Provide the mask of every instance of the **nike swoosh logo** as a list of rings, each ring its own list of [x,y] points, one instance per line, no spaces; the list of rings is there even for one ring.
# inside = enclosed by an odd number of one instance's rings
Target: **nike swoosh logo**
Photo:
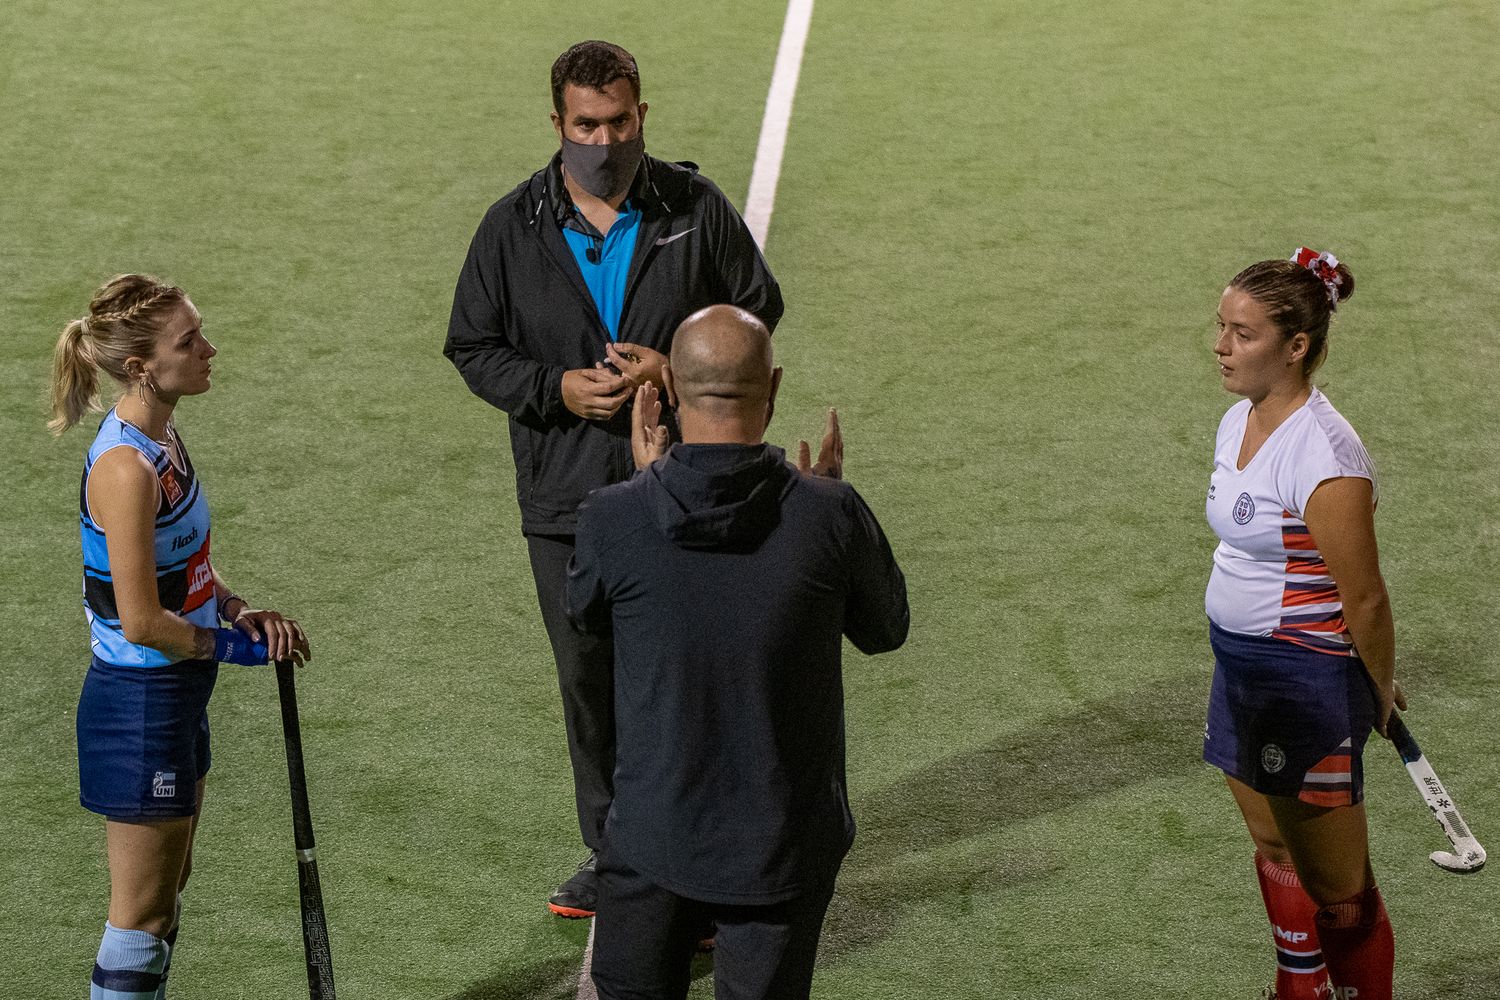
[[[696,230],[697,226],[693,228],[661,238],[657,239],[655,243],[656,246],[664,246]]]

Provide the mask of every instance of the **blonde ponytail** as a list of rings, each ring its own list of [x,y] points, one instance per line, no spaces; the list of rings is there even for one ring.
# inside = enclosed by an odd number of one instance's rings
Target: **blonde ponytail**
[[[68,324],[60,336],[55,349],[51,390],[51,408],[53,416],[47,425],[54,435],[59,435],[81,420],[86,411],[100,409],[97,362],[89,334],[88,319],[76,319]]]
[[[128,357],[150,358],[154,354],[157,336],[162,324],[187,297],[181,289],[146,274],[124,274],[112,278],[96,291],[90,303],[90,315],[67,324],[55,347],[51,393],[52,418],[47,424],[54,434],[60,434],[81,420],[88,410],[102,410],[99,388],[99,372],[105,373],[122,386],[131,382],[123,366]]]

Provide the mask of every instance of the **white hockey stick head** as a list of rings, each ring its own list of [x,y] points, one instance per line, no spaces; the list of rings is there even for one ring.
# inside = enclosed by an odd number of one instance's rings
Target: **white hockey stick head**
[[[1462,838],[1454,843],[1455,852],[1436,851],[1430,854],[1430,860],[1439,867],[1451,872],[1464,873],[1477,871],[1484,866],[1486,859],[1486,852],[1476,839],[1472,837]]]
[[[1389,724],[1390,736],[1403,761],[1410,776],[1453,848],[1452,852],[1436,851],[1429,855],[1431,861],[1444,870],[1457,873],[1475,872],[1484,866],[1486,852],[1468,828],[1451,797],[1441,783],[1399,714],[1392,714]]]

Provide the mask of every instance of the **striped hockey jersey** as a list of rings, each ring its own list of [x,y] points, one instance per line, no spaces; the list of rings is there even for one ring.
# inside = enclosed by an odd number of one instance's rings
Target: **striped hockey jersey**
[[[1370,480],[1378,495],[1374,465],[1354,430],[1315,387],[1306,403],[1278,426],[1242,471],[1236,468],[1251,403],[1242,399],[1225,414],[1218,431],[1212,476],[1206,506],[1208,522],[1219,538],[1205,600],[1208,617],[1221,628],[1234,633],[1281,638],[1321,652],[1354,655],[1338,590],[1302,518],[1306,503],[1319,484],[1331,478],[1358,477]]]
[[[162,606],[200,627],[213,628],[219,624],[210,562],[209,509],[184,445],[180,449],[185,468],[176,468],[166,449],[140,430],[121,420],[112,408],[104,418],[87,456],[80,492],[80,529],[84,567],[83,594],[85,613],[90,626],[93,651],[99,659],[118,666],[155,667],[174,662],[174,658],[152,648],[126,641],[121,629],[105,537],[91,517],[88,501],[88,477],[95,463],[105,453],[119,447],[131,447],[142,453],[156,470],[159,486],[159,502],[155,520],[154,550],[158,596]]]

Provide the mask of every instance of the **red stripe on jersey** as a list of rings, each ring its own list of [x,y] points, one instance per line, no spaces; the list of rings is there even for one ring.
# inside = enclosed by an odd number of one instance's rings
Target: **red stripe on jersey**
[[[1284,549],[1298,551],[1318,552],[1308,528],[1303,524],[1284,524],[1282,528],[1282,537]],[[1298,520],[1292,512],[1284,509],[1282,515],[1284,521],[1294,521]]]
[[[1284,616],[1279,628],[1285,630],[1291,630],[1313,632],[1332,632],[1341,633],[1347,630],[1341,609],[1328,612],[1322,615]]]
[[[1317,552],[1316,546],[1310,533],[1304,526],[1287,526],[1282,528],[1283,547],[1289,550]]]
[[[1286,588],[1283,593],[1282,606],[1288,608],[1339,602],[1339,592],[1336,586],[1330,585],[1316,589],[1298,589]]]
[[[1272,637],[1287,641],[1312,651],[1334,655],[1347,656],[1353,655],[1352,643],[1335,634],[1316,632],[1301,632],[1297,630],[1283,627],[1273,631]]]
[[[1315,576],[1327,576],[1329,571],[1326,563],[1321,556],[1306,557],[1298,556],[1288,556],[1285,569],[1288,574]]]
[[[1290,622],[1285,619],[1281,623],[1280,631],[1296,631],[1296,633],[1343,633],[1350,630],[1344,619],[1344,612],[1328,612],[1328,618],[1315,618],[1310,621],[1302,621]]]

